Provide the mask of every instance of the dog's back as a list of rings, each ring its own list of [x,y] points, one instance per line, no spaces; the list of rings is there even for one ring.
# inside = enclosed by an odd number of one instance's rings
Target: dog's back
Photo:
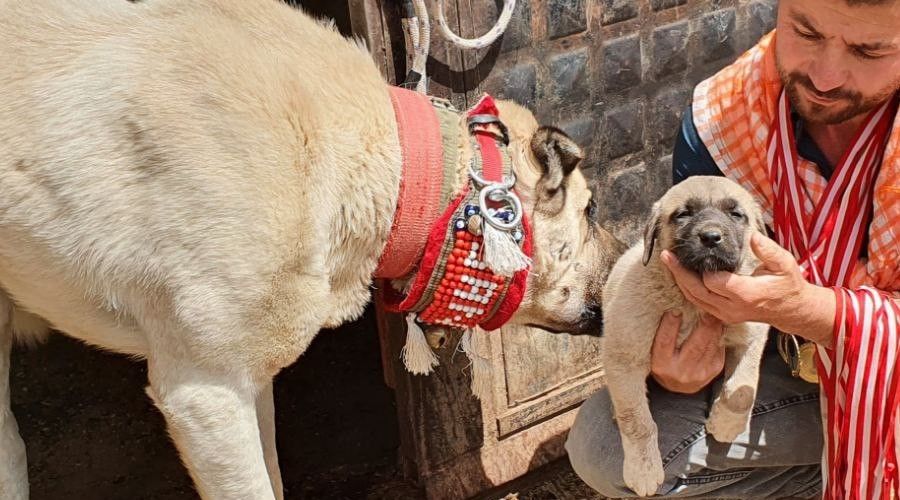
[[[0,207],[0,286],[29,309],[84,340],[128,353],[144,354],[147,344],[138,330],[160,304],[134,305],[141,296],[199,305],[209,289],[230,295],[227,301],[246,305],[247,310],[212,313],[215,304],[180,313],[199,324],[242,323],[275,289],[233,286],[237,283],[261,283],[286,268],[314,282],[279,285],[278,295],[333,293],[315,309],[333,325],[360,312],[370,297],[364,283],[376,265],[382,238],[388,233],[399,181],[400,152],[386,84],[368,54],[356,43],[276,0],[157,0],[135,3],[120,0],[41,0],[0,2]],[[266,325],[283,332],[289,326]]]

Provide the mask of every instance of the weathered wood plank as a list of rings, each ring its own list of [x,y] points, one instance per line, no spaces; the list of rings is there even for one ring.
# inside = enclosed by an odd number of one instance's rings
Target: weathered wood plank
[[[556,390],[561,386],[578,381],[599,370],[600,343],[598,338],[586,336],[576,336],[553,334],[535,328],[517,327],[505,327],[502,331],[503,371],[506,377],[506,388],[507,404],[511,407],[531,401]]]

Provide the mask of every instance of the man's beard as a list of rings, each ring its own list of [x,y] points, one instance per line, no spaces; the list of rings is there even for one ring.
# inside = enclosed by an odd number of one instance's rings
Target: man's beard
[[[778,70],[794,111],[807,122],[831,125],[841,123],[871,111],[890,97],[897,89],[898,85],[889,86],[873,96],[866,97],[858,92],[842,89],[833,89],[827,92],[821,92],[817,90],[808,75],[797,72],[786,73],[779,65]],[[826,105],[808,100],[801,92],[801,88],[807,92],[826,100],[832,100],[834,104]]]

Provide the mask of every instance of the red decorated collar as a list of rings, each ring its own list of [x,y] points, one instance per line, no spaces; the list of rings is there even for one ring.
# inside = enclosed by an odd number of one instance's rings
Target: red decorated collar
[[[391,311],[415,314],[419,323],[469,329],[477,326],[486,330],[495,330],[507,322],[523,299],[532,251],[530,229],[521,202],[514,190],[516,180],[507,149],[508,137],[493,99],[486,95],[469,113],[467,119],[473,152],[468,181],[463,191],[432,226],[416,276],[407,294],[386,293],[386,306]]]
[[[426,139],[434,135],[434,111],[424,112],[422,102],[428,99],[420,94],[391,91],[404,159],[399,200],[391,235],[379,266],[378,276],[390,278],[406,275],[407,269],[416,271],[411,285],[405,295],[388,286],[383,294],[385,309],[406,315],[407,335],[402,357],[407,370],[414,374],[428,374],[439,364],[420,327],[464,329],[459,345],[472,363],[472,392],[481,400],[491,394],[490,363],[485,355],[483,335],[472,334],[476,326],[488,331],[498,329],[510,319],[523,300],[532,253],[531,230],[515,188],[516,180],[507,148],[509,137],[493,99],[486,95],[467,115],[468,132],[472,155],[467,182],[455,199],[435,204],[437,178],[446,178],[438,169],[441,147]],[[455,128],[438,135],[441,141],[448,140],[448,148],[457,148],[459,137],[448,135],[457,132]],[[403,109],[414,110],[410,115],[405,114]],[[425,139],[415,145],[416,137]],[[439,101],[427,101],[436,106]],[[441,204],[448,207],[440,212]]]

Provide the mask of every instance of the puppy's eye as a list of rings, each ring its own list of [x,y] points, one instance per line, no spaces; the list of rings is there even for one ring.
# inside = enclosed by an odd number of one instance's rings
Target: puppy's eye
[[[691,210],[687,209],[682,209],[677,211],[673,214],[673,218],[677,220],[682,220],[688,218],[692,216],[692,214]]]
[[[730,217],[739,222],[745,220],[745,215],[742,211],[735,209],[729,212]]]

